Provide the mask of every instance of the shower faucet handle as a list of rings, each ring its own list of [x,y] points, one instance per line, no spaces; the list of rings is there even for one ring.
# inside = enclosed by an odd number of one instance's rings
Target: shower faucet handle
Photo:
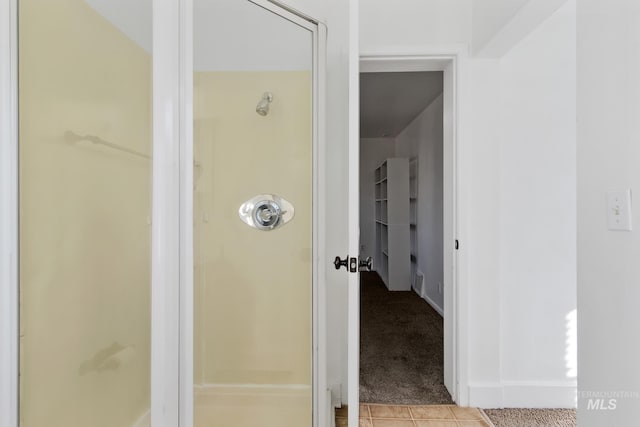
[[[253,197],[242,204],[238,211],[241,220],[246,224],[253,228],[263,231],[270,231],[279,228],[293,219],[294,215],[294,208],[292,204],[280,196],[272,194],[261,194]]]

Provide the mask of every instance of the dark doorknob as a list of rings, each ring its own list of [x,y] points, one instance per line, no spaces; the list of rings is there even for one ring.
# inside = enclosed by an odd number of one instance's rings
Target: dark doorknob
[[[339,271],[340,267],[344,266],[347,271],[349,270],[348,267],[349,258],[348,255],[347,255],[344,260],[341,260],[339,256],[336,256],[334,262],[335,269]]]
[[[359,262],[359,270],[362,271],[371,271],[372,269],[372,257],[368,257],[365,259],[360,259]]]

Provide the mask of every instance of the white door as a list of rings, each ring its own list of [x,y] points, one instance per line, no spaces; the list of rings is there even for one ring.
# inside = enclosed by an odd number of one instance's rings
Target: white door
[[[349,8],[350,21],[349,28],[349,131],[348,148],[348,246],[349,254],[357,260],[359,259],[360,231],[359,194],[359,147],[360,143],[359,126],[360,120],[359,101],[360,67],[358,26],[359,6],[358,1],[349,1]],[[357,427],[359,423],[359,379],[360,345],[360,276],[357,268],[355,274],[349,274],[348,285],[348,350],[347,364],[348,374],[348,383],[349,427]]]

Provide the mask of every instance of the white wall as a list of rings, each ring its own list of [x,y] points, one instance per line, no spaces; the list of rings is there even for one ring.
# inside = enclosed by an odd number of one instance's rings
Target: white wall
[[[465,44],[470,42],[472,30],[472,0],[405,0],[393,3],[393,7],[389,7],[390,3],[384,0],[362,0],[360,4],[360,46],[361,54],[384,51],[389,52],[405,52],[428,45],[441,44]]]
[[[587,427],[612,426],[635,426],[640,418],[640,342],[638,336],[640,289],[639,283],[640,271],[640,210],[635,202],[633,216],[634,232],[607,231],[605,194],[608,190],[630,188],[637,194],[640,189],[640,36],[640,4],[635,0],[580,0],[578,4],[577,32],[578,48],[578,228],[579,373],[579,425]],[[588,410],[588,392],[627,391],[636,393],[635,397],[617,398],[615,410]]]
[[[470,198],[471,220],[469,243],[470,313],[471,341],[470,404],[483,406],[571,406],[575,398],[575,345],[575,328],[570,328],[576,307],[575,194],[575,3],[570,1],[499,60],[476,60],[473,65],[473,142]]]
[[[393,138],[362,138],[360,141],[360,256],[363,258],[370,257],[374,257],[374,267],[377,261],[376,258],[375,244],[376,240],[375,231],[375,170],[385,159],[395,156],[395,146]]]
[[[482,0],[474,3],[474,27],[473,50],[475,56],[489,58],[498,58],[503,56],[517,45],[543,22],[556,12],[568,0],[530,0],[523,2],[519,0]],[[513,15],[509,20],[503,21],[509,14]],[[485,10],[487,6],[490,10]]]
[[[418,216],[417,227],[418,249],[418,269],[424,273],[426,297],[442,311],[444,306],[443,294],[439,286],[444,281],[443,262],[443,98],[441,94],[415,118],[395,139],[397,157],[418,158]]]
[[[470,210],[467,240],[462,242],[468,254],[469,341],[468,345],[469,363],[470,400],[479,406],[495,406],[494,399],[500,399],[499,383],[501,372],[501,313],[499,308],[501,301],[499,274],[500,264],[500,191],[501,167],[499,154],[503,123],[500,110],[500,60],[474,60],[469,62],[469,97],[471,102],[469,124],[473,136],[467,151],[463,152],[464,164],[468,166],[468,205]]]
[[[567,347],[567,341],[576,338],[568,328],[569,320],[576,310],[576,207],[575,62],[575,2],[571,0],[501,60],[502,142],[500,149],[500,267],[502,322],[502,380],[529,383],[536,381],[575,385],[575,355]]]
[[[510,0],[506,2],[503,0],[482,0],[473,2],[473,53],[477,52],[483,48],[495,34],[497,28],[501,28],[509,22],[523,5],[530,0]]]

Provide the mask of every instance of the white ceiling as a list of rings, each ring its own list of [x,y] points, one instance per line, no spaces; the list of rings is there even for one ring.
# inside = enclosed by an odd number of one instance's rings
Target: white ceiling
[[[378,73],[361,73],[360,78],[360,138],[395,137],[432,102],[443,92],[443,72],[380,72]]]
[[[262,8],[248,1],[230,0],[194,0],[194,68],[198,71],[256,71],[310,70],[312,66],[312,37],[309,31]],[[90,6],[146,51],[151,53],[152,41],[152,0],[85,0]]]

